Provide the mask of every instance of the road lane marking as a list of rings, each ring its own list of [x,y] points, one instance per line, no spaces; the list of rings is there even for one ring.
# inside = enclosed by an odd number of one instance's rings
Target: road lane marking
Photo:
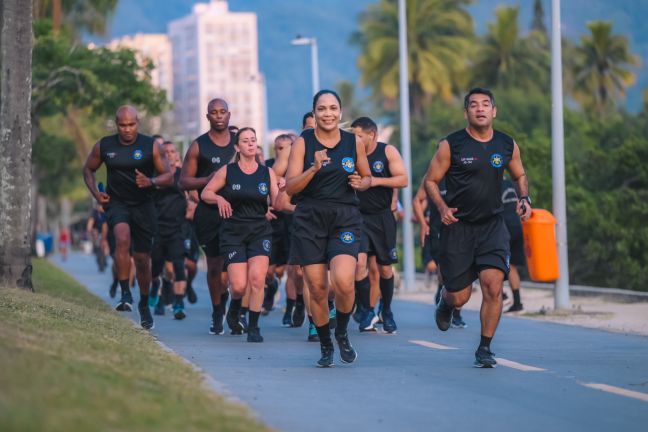
[[[502,366],[511,368],[522,371],[529,372],[539,372],[546,371],[546,369],[540,368],[533,366],[527,365],[506,359],[502,358],[496,358],[497,364]]]
[[[623,388],[618,387],[605,384],[597,383],[587,383],[583,386],[587,387],[619,395],[637,399],[648,403],[648,394]]]
[[[434,343],[432,342],[421,340],[411,340],[408,342],[415,344],[425,347],[434,349],[445,350],[455,350],[458,348],[443,345]]]

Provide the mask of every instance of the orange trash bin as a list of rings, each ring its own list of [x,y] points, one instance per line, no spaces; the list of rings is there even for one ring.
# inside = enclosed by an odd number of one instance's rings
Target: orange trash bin
[[[548,211],[543,209],[533,209],[531,217],[527,221],[522,223],[525,248],[525,252],[529,274],[532,280],[540,282],[552,282],[558,279],[559,275],[558,253],[557,249],[556,232],[555,228],[556,224],[556,220],[552,214]]]

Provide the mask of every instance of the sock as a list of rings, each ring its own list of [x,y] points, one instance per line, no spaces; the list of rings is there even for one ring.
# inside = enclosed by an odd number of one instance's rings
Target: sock
[[[216,314],[221,313],[222,309],[221,308],[221,304],[212,304],[213,311],[212,315]]]
[[[144,306],[148,307],[148,301],[149,295],[147,294],[140,294],[139,306]]]
[[[240,313],[242,301],[242,299],[236,299],[232,298],[230,302],[230,309],[232,312],[232,314],[236,313],[236,314]]]
[[[394,290],[394,277],[392,276],[391,278],[387,279],[380,278],[379,284],[380,288],[382,303],[382,312],[391,312],[391,304],[393,296]]]
[[[521,303],[521,298],[519,289],[517,290],[512,290],[514,301],[514,305],[520,305]]]
[[[308,318],[309,324],[314,324],[314,323],[313,319],[311,315],[308,315]]]
[[[150,296],[155,297],[159,296],[160,278],[156,277],[152,279],[152,282],[150,292]]]
[[[485,347],[489,349],[490,349],[490,344],[492,340],[492,337],[489,337],[481,335],[480,343],[480,347]]]
[[[220,296],[221,298],[220,304],[221,312],[224,315],[226,311],[227,300],[229,299],[229,293],[230,292],[226,291]]]
[[[286,313],[290,313],[293,311],[295,304],[295,300],[293,299],[288,298],[286,301]]]
[[[184,296],[185,295],[179,294],[175,294],[174,297],[174,303],[180,305],[178,304],[182,304]]]
[[[367,310],[371,309],[370,304],[370,282],[368,276],[363,279],[355,282],[355,286],[358,294],[358,304]]]
[[[322,326],[316,327],[317,333],[319,337],[320,341],[321,346],[332,346],[332,343],[330,331],[328,324],[329,323],[327,323]]]
[[[240,315],[243,316],[247,314],[249,310],[249,308],[247,307],[241,307],[240,311]]]
[[[249,311],[249,322],[248,327],[251,328],[257,328],[258,326],[258,322],[260,314],[260,312]]]
[[[328,300],[328,306],[329,310],[332,310],[334,308],[334,304],[333,300]]]
[[[346,334],[347,330],[348,324],[351,314],[350,312],[344,313],[337,310],[337,325],[335,331],[335,336],[342,336]]]
[[[297,294],[295,302],[299,305],[303,305],[304,303],[304,298],[303,294]]]
[[[454,309],[452,313],[453,318],[456,318],[461,317],[461,309]]]
[[[121,289],[122,295],[127,294],[125,293],[130,293],[129,280],[127,279],[125,280],[119,280],[119,284]]]

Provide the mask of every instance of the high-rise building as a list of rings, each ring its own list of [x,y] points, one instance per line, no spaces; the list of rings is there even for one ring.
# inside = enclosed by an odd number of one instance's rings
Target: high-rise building
[[[172,54],[171,44],[167,35],[163,34],[143,34],[139,33],[132,36],[125,36],[121,38],[113,40],[105,46],[110,49],[125,48],[134,49],[137,53],[138,61],[142,63],[149,61],[153,62],[154,67],[151,72],[151,82],[154,86],[165,90],[169,101],[173,100],[173,87]]]
[[[192,14],[168,23],[168,32],[173,52],[173,96],[175,119],[178,131],[189,141],[210,129],[205,115],[208,102],[215,97],[223,98],[228,102],[231,113],[231,124],[241,127],[250,126],[255,128],[260,142],[265,128],[265,87],[258,63],[258,38],[256,13],[229,12],[227,0],[211,0],[211,2],[194,5]]]

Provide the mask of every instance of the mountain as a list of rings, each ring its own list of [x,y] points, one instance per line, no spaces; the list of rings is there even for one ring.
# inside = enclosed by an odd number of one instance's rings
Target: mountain
[[[229,5],[230,11],[252,11],[258,13],[260,69],[266,77],[268,120],[270,129],[296,129],[300,127],[301,116],[311,108],[311,86],[310,51],[308,47],[290,45],[290,40],[299,35],[317,38],[320,64],[320,80],[322,88],[333,88],[341,79],[359,83],[359,73],[356,67],[358,48],[349,44],[350,35],[356,30],[358,15],[375,0],[230,0]],[[587,21],[604,19],[614,21],[614,32],[625,33],[629,38],[633,52],[641,56],[644,64],[637,71],[637,84],[628,91],[627,107],[632,111],[641,107],[641,89],[648,87],[648,72],[644,66],[648,59],[648,32],[642,32],[644,18],[648,16],[648,0],[562,0],[563,35],[576,40],[586,32]],[[129,1],[121,0],[109,26],[108,34],[104,38],[88,37],[88,41],[105,42],[115,37],[137,33],[165,33],[169,21],[190,14],[194,0],[147,0]],[[500,4],[521,5],[521,28],[527,28],[531,21],[533,0],[482,0],[470,7],[478,33],[484,33],[488,22],[494,19],[495,8]],[[548,28],[550,23],[550,0],[544,0]]]

